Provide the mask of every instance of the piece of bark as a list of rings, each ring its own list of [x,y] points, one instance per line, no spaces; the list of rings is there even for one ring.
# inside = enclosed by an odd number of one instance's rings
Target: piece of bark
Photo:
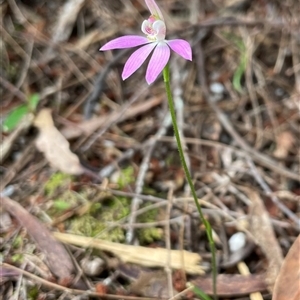
[[[267,285],[265,281],[265,274],[258,274],[260,275],[252,274],[248,276],[223,274],[217,276],[217,292],[218,296],[233,296],[231,297],[238,296],[247,295],[251,293],[258,292],[267,291]],[[199,288],[209,295],[213,295],[212,276],[206,276],[204,277],[200,277],[190,282]]]

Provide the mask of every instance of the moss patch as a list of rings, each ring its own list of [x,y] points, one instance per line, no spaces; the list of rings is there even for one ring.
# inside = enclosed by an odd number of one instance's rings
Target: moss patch
[[[104,200],[100,206],[98,203],[93,204],[88,214],[72,219],[69,225],[70,230],[74,233],[86,236],[93,237],[97,237],[106,240],[116,242],[121,242],[125,240],[124,230],[119,227],[115,227],[109,230],[109,223],[115,222],[125,217],[129,214],[130,208],[130,204],[128,199],[124,197],[112,197]]]
[[[71,182],[72,181],[72,177],[70,175],[59,172],[53,174],[46,183],[44,187],[44,190],[47,196],[49,197],[53,197],[58,191],[58,190],[68,186]]]
[[[139,240],[141,244],[148,244],[153,242],[156,240],[160,240],[163,236],[163,230],[160,228],[154,227],[151,227],[147,228],[141,228],[137,230],[137,235]],[[160,211],[156,208],[148,211],[138,217],[137,220],[140,223],[149,223],[157,221],[157,216],[159,212]],[[145,208],[148,205],[144,205]]]

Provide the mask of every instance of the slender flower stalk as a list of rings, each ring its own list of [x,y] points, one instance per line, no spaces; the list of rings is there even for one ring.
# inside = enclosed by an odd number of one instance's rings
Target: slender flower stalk
[[[212,255],[212,262],[213,284],[214,298],[217,299],[217,293],[216,284],[217,272],[215,250],[215,246],[212,235],[212,229],[210,224],[205,218],[198,200],[194,185],[188,168],[185,159],[177,123],[170,84],[170,79],[168,62],[170,57],[171,50],[172,50],[187,60],[192,60],[192,51],[188,42],[180,39],[166,40],[166,27],[162,13],[154,0],[145,0],[147,6],[151,14],[149,18],[143,21],[141,28],[146,37],[133,35],[120,37],[110,41],[100,48],[100,51],[137,47],[138,46],[143,46],[133,52],[125,64],[122,75],[122,79],[125,80],[135,72],[145,61],[149,56],[152,53],[146,72],[146,80],[148,84],[153,83],[162,71],[166,90],[167,97],[179,154],[184,171],[201,220],[204,224],[211,251]]]
[[[205,218],[200,205],[198,199],[196,192],[185,158],[182,145],[177,123],[175,110],[171,91],[170,84],[169,66],[168,65],[163,69],[163,74],[166,91],[171,116],[173,125],[174,133],[176,140],[180,158],[188,183],[190,187],[193,198],[199,214],[201,220],[204,224],[212,255],[212,260],[211,258],[212,263],[213,279],[213,286],[214,296],[217,300],[217,292],[216,281],[217,271],[215,251],[215,246],[212,234],[212,229],[210,223]]]

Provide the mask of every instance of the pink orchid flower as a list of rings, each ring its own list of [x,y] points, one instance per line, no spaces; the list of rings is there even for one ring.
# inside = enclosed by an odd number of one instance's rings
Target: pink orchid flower
[[[146,73],[146,80],[148,84],[153,83],[169,61],[171,48],[172,50],[187,60],[192,60],[192,51],[190,45],[187,41],[181,39],[167,40],[165,39],[166,33],[166,27],[162,13],[154,0],[145,0],[147,6],[151,14],[148,20],[144,20],[141,27],[142,32],[146,35],[146,37],[133,35],[123,36],[110,41],[100,48],[100,51],[104,51],[108,50],[130,48],[138,46],[143,46],[134,52],[133,52],[125,64],[122,74],[122,79],[125,80],[135,72],[145,61],[153,50],[153,53],[148,65]]]

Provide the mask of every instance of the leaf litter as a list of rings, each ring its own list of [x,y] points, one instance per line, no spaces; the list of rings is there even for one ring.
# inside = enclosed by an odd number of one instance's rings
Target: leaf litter
[[[34,126],[38,128],[39,132],[38,136],[35,142],[37,149],[43,153],[45,157],[52,167],[62,172],[72,175],[81,175],[84,171],[82,165],[81,165],[78,157],[73,153],[71,151],[69,147],[69,143],[60,132],[55,128],[50,109],[42,109],[35,118],[34,122]]]
[[[99,296],[138,299],[145,297],[169,298],[186,289],[189,281],[207,294],[212,295],[208,244],[185,185],[170,125],[163,122],[166,111],[163,87],[160,80],[145,90],[142,69],[125,82],[120,81],[120,73],[126,59],[113,53],[100,54],[97,50],[109,40],[125,34],[136,34],[146,11],[142,1],[73,1],[44,3],[10,0],[0,4],[3,17],[1,51],[5,59],[1,59],[1,123],[35,94],[39,101],[35,110],[20,112],[24,119],[14,117],[12,132],[2,132],[1,155],[1,208],[10,214],[10,222],[1,222],[1,253],[5,266],[1,272],[1,295],[23,299],[38,286],[34,299],[53,297],[70,300],[88,291],[95,297]],[[182,119],[181,128],[197,192],[205,213],[212,223],[218,250],[220,273],[218,277],[218,295],[224,299],[272,299],[283,299],[282,291],[289,291],[288,299],[297,299],[297,253],[299,229],[299,89],[299,6],[296,0],[288,2],[212,1],[200,2],[195,0],[179,1],[157,1],[164,13],[170,35],[186,39],[193,45],[193,63],[185,64],[172,58],[171,67],[176,85],[178,116]],[[229,238],[242,231],[246,236],[245,244],[234,253],[229,246]],[[98,244],[102,237],[112,237],[113,229],[118,229],[121,239],[109,245],[115,249],[101,248]],[[59,171],[71,175],[66,181],[62,178],[50,194],[46,183]],[[101,230],[91,237],[87,222],[78,222],[81,217],[101,223]],[[51,278],[46,278],[37,260],[44,261],[60,285],[51,285]],[[184,255],[198,258],[191,264],[203,275],[190,275]],[[81,267],[84,261],[96,261],[101,258],[101,265],[97,272]],[[115,182],[115,174],[125,174],[128,167],[133,170],[130,180]],[[155,229],[163,233],[147,239],[139,234],[147,229]],[[125,245],[123,241],[128,231],[135,234],[133,245]],[[151,254],[161,250],[164,258],[151,263]],[[189,290],[182,294],[181,298],[190,299],[197,297]],[[59,242],[58,235],[73,238],[72,242]],[[135,198],[140,204],[132,209],[129,204]],[[178,253],[177,263],[174,267],[172,253]]]

